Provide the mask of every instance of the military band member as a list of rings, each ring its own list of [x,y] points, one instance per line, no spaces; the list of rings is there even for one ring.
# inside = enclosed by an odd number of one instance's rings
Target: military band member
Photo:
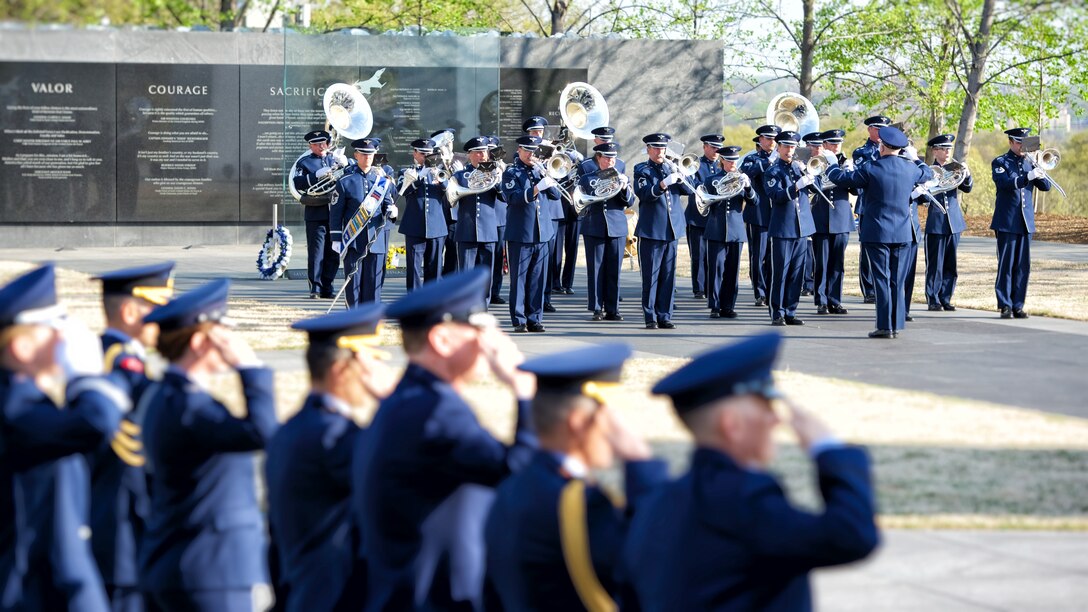
[[[464,195],[456,203],[458,218],[456,233],[458,256],[458,269],[462,271],[477,267],[487,268],[488,280],[486,288],[481,297],[489,302],[495,254],[498,238],[498,214],[500,206],[505,206],[505,197],[501,190],[501,174],[497,168],[491,171],[496,178],[494,186],[479,193]],[[469,166],[454,174],[453,179],[463,188],[469,187],[468,177],[475,172],[484,173],[479,169],[482,163],[489,162],[489,137],[477,136],[464,143],[464,149],[468,154]]]
[[[498,238],[496,245],[495,255],[493,259],[493,270],[490,294],[490,303],[498,305],[506,304],[506,300],[501,296],[505,264],[509,261],[505,234],[508,214],[508,204],[504,201],[499,199],[496,203],[497,232]],[[489,159],[500,164],[505,172],[506,160],[501,158],[496,154],[503,152],[500,139],[496,136],[488,136],[488,143]]]
[[[863,120],[867,130],[868,138],[864,144],[853,151],[852,160],[855,167],[860,168],[866,164],[877,160],[880,156],[879,143],[879,130],[892,124],[888,117],[881,115],[876,115]],[[863,247],[860,252],[859,267],[859,281],[864,303],[875,303],[876,299],[871,266],[868,253]],[[855,208],[855,212],[859,219],[859,224],[864,211],[864,192],[859,190]]]
[[[626,210],[635,203],[635,194],[626,176],[621,173],[618,178],[624,185],[613,197],[590,205],[584,214],[583,229],[586,256],[588,307],[593,313],[592,320],[623,321],[623,316],[619,312],[619,292],[620,276],[628,228]],[[603,142],[593,147],[592,168],[580,175],[579,184],[583,193],[594,195],[598,184],[600,171],[616,167],[623,161],[618,158],[620,146],[613,142]]]
[[[0,601],[5,609],[32,610],[107,610],[109,605],[88,539],[89,480],[83,453],[94,451],[113,437],[122,416],[131,406],[125,394],[101,376],[102,356],[97,338],[88,330],[78,328],[64,320],[64,309],[56,300],[54,267],[46,265],[15,278],[0,290],[0,503]],[[45,378],[60,374],[67,378],[62,409],[39,387]]]
[[[688,197],[684,213],[687,225],[686,234],[691,263],[691,273],[693,296],[697,299],[706,299],[708,275],[707,240],[704,234],[707,218],[698,213],[696,202],[697,196],[693,195]],[[708,134],[700,137],[704,153],[699,158],[699,167],[695,174],[689,179],[693,185],[701,185],[708,176],[717,172],[719,168],[717,150],[723,146],[724,137],[720,134]]]
[[[388,236],[399,213],[395,203],[397,184],[390,183],[375,212],[366,223],[364,228],[347,248],[344,258],[344,273],[348,276],[346,294],[348,306],[353,307],[366,302],[380,302],[385,275],[385,265],[388,246]],[[341,241],[344,231],[371,191],[382,177],[393,178],[389,170],[374,164],[375,156],[380,148],[380,139],[371,137],[354,140],[352,145],[358,170],[343,177],[338,186],[338,196],[331,208],[330,214],[334,248],[339,254],[344,248]]]
[[[456,226],[457,212],[455,207],[450,206],[449,202],[443,199],[445,209],[447,225],[449,231],[443,245],[443,254],[441,274],[448,274],[457,270]],[[452,142],[450,146],[443,154],[450,157],[446,170],[452,175],[458,171],[464,169],[463,163],[459,160],[452,157]],[[450,128],[435,131],[429,136],[432,140],[447,132],[454,134],[455,130]]]
[[[91,478],[91,547],[114,611],[136,611],[144,609],[137,573],[138,550],[146,525],[149,503],[139,423],[143,416],[131,411],[122,421],[120,431],[87,457]],[[103,284],[103,304],[107,327],[101,338],[106,373],[117,386],[126,393],[134,407],[140,406],[139,399],[152,383],[148,373],[148,352],[157,346],[158,326],[143,321],[153,308],[166,303],[173,295],[173,261],[103,273],[97,277]]]
[[[253,610],[253,590],[269,583],[265,557],[265,529],[256,497],[256,480],[253,452],[263,450],[278,427],[275,412],[272,370],[261,365],[251,347],[229,329],[232,322],[227,318],[228,280],[222,279],[202,285],[153,310],[144,320],[160,327],[159,351],[170,363],[161,381],[148,390],[143,400],[148,406],[143,425],[151,506],[140,554],[140,587],[159,609],[216,611]],[[246,416],[237,419],[208,390],[214,375],[237,370],[246,402]]]
[[[821,198],[816,198],[812,210],[815,232],[812,237],[814,257],[814,295],[818,315],[832,314],[839,315],[847,314],[848,310],[842,305],[842,289],[845,265],[845,254],[851,233],[855,229],[849,189],[832,183],[825,176],[821,184],[823,191],[833,203],[833,207]],[[852,166],[852,162],[840,152],[845,134],[844,130],[834,129],[822,133],[823,149],[833,154],[842,167]]]
[[[287,611],[332,610],[343,595],[355,563],[357,533],[353,531],[350,511],[352,453],[361,430],[352,417],[372,398],[382,398],[391,391],[392,378],[379,360],[385,355],[376,349],[384,307],[378,302],[294,323],[291,328],[307,332],[309,341],[305,356],[312,387],[300,410],[280,427],[269,443],[266,465],[270,533],[278,550],[280,582],[277,586],[277,605]]]
[[[745,156],[741,164],[741,171],[749,177],[756,194],[755,202],[745,206],[743,215],[746,226],[749,250],[749,270],[756,306],[768,306],[767,287],[771,272],[771,263],[768,230],[771,213],[770,203],[765,190],[764,174],[777,159],[774,140],[780,131],[776,125],[765,125],[759,127],[753,140],[757,145],[756,150]]]
[[[544,306],[544,312],[557,312],[551,302],[551,295],[553,291],[560,293],[558,285],[555,281],[561,264],[557,259],[557,240],[560,229],[560,223],[565,217],[565,213],[561,199],[554,202],[549,201],[549,211],[551,216],[553,228],[551,237],[548,241],[548,247],[547,266],[545,271]],[[537,115],[526,119],[523,123],[522,128],[525,135],[543,139],[544,130],[549,124],[545,117]]]
[[[874,338],[894,338],[905,326],[905,284],[910,255],[906,252],[910,245],[913,233],[910,201],[915,187],[932,178],[932,171],[922,163],[899,156],[899,150],[908,147],[908,139],[899,129],[890,126],[879,129],[880,157],[875,161],[862,164],[853,171],[842,170],[832,152],[823,153],[830,164],[826,176],[838,186],[865,190],[865,210],[861,218],[859,238],[871,264],[876,294],[876,329],[868,335]]]
[[[812,239],[810,237],[805,254],[803,283],[801,296],[805,297],[814,295],[815,258]],[[802,140],[809,150],[809,158],[814,157],[819,155],[823,149],[823,132],[812,132],[803,136]],[[822,186],[822,177],[816,181]],[[817,198],[822,202],[827,203],[821,198]]]
[[[925,247],[926,269],[925,290],[929,311],[955,311],[952,301],[957,279],[957,250],[961,234],[967,228],[957,192],[970,193],[973,188],[973,178],[968,167],[964,164],[965,178],[956,189],[933,195],[935,199],[943,205],[945,211],[936,206],[929,206],[925,231],[926,243]],[[933,152],[934,162],[942,166],[950,162],[955,135],[943,134],[929,140],[927,145]]]
[[[602,144],[615,142],[615,135],[616,131],[613,127],[607,126],[601,126],[590,131],[593,136],[593,146],[595,147]],[[578,167],[579,173],[579,177],[588,173],[595,172],[600,169],[593,154],[580,162]],[[615,167],[620,174],[625,174],[626,170],[626,166],[624,160],[617,158]]]
[[[639,240],[639,262],[642,279],[642,307],[647,329],[674,329],[675,325],[672,320],[678,238],[684,237],[685,225],[680,199],[682,195],[692,195],[694,191],[676,165],[665,159],[666,147],[671,138],[668,134],[654,133],[643,137],[648,157],[647,161],[639,163],[634,170],[636,196],[639,200],[639,218],[635,233]]]
[[[362,554],[367,566],[367,610],[453,609],[480,609],[484,575],[483,526],[496,484],[528,463],[538,443],[530,424],[530,401],[536,385],[532,375],[515,370],[522,358],[510,338],[500,331],[481,300],[488,290],[490,268],[478,268],[447,276],[399,299],[389,307],[387,315],[400,323],[408,366],[392,394],[383,401],[353,455],[353,515],[362,529]],[[485,363],[498,378],[515,392],[518,417],[512,445],[506,446],[483,429],[459,391],[477,376]]]
[[[739,287],[739,270],[741,253],[746,236],[743,214],[744,207],[755,202],[756,195],[748,175],[738,172],[741,146],[726,146],[717,150],[720,167],[704,179],[702,185],[709,194],[716,194],[715,184],[725,180],[730,173],[739,174],[744,184],[743,190],[734,197],[710,203],[706,223],[707,257],[709,265],[707,292],[711,318],[737,318],[735,308]]]
[[[403,190],[404,206],[399,231],[405,238],[406,260],[407,271],[406,278],[407,291],[411,291],[426,282],[433,281],[441,276],[443,249],[448,230],[445,211],[446,203],[445,190],[447,181],[438,181],[434,169],[426,166],[427,156],[434,154],[435,141],[428,139],[419,139],[411,142],[414,165],[402,171],[397,187],[399,191]]]
[[[823,509],[813,512],[793,506],[768,468],[775,454],[772,431],[784,418],[776,413],[775,403],[781,395],[774,385],[771,370],[781,342],[778,334],[765,334],[707,352],[659,382],[652,391],[670,396],[676,413],[695,439],[689,470],[678,480],[658,488],[645,499],[629,528],[624,555],[624,573],[637,598],[637,608],[649,612],[672,610],[812,610],[813,604],[808,574],[813,569],[855,562],[870,555],[879,543],[870,461],[864,448],[845,445],[814,415],[791,403],[789,423],[805,452],[812,458],[820,485]]]
[[[801,137],[797,132],[783,131],[776,136],[778,159],[764,175],[766,194],[771,204],[768,232],[771,242],[772,273],[768,283],[769,309],[773,325],[804,325],[804,321],[795,315],[800,299],[804,274],[804,259],[809,237],[815,232],[811,211],[813,198],[819,197],[814,192],[817,178],[806,171],[804,165],[792,159]]]
[[[561,190],[566,192],[568,196],[561,197],[560,202],[564,215],[560,221],[556,243],[556,249],[561,251],[556,259],[555,275],[553,279],[553,291],[558,294],[572,295],[574,274],[577,261],[579,238],[582,232],[582,218],[574,211],[573,204],[569,197],[578,184],[581,165],[586,160],[574,146],[563,153],[571,162],[569,173],[558,180]]]
[[[325,130],[315,130],[306,134],[304,138],[309,145],[311,153],[296,162],[292,179],[295,189],[302,194],[300,201],[304,208],[307,242],[307,270],[310,287],[310,298],[332,299],[334,293],[333,284],[339,264],[339,257],[333,250],[333,240],[330,236],[329,208],[336,193],[330,191],[327,195],[308,196],[304,193],[338,167],[348,165],[348,159],[341,153],[335,154],[329,150],[331,135]]]
[[[550,211],[560,195],[554,179],[534,167],[533,157],[542,140],[534,136],[523,136],[517,139],[517,159],[507,167],[502,180],[502,189],[508,205],[508,244],[510,275],[509,305],[512,324],[515,332],[544,332],[543,317],[545,277],[548,267],[548,244],[554,230]]]
[[[1030,134],[1030,128],[1015,128],[1006,131],[1009,142],[1009,151],[992,161],[992,175],[996,188],[996,201],[990,229],[994,230],[997,238],[998,264],[995,286],[995,292],[1001,318],[1028,318],[1028,314],[1023,310],[1030,272],[1030,245],[1035,228],[1034,217],[1033,190],[1050,191],[1052,184],[1045,172],[1034,167],[1022,151],[1022,140]]]
[[[532,416],[542,445],[526,468],[508,478],[499,487],[485,527],[488,579],[505,610],[599,610],[602,603],[616,609],[615,600],[620,592],[618,583],[621,554],[628,521],[637,511],[639,501],[654,487],[667,481],[667,464],[651,459],[651,448],[620,420],[615,399],[608,398],[610,389],[618,386],[623,363],[632,354],[628,345],[599,345],[540,357],[523,363],[521,369],[537,375],[537,391],[532,404]],[[627,509],[619,509],[593,480],[591,471],[610,468],[616,456],[624,462]]]

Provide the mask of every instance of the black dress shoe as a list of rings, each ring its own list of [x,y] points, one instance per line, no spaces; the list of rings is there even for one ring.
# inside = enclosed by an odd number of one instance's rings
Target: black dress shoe
[[[871,295],[869,296],[865,296],[863,301],[867,304],[874,304],[876,303],[876,299],[875,295]]]
[[[785,324],[793,326],[801,326],[805,325],[804,320],[794,316],[785,316]]]
[[[664,321],[657,324],[659,329],[673,329],[677,326],[670,321]]]
[[[828,307],[824,305],[820,305],[817,309],[817,315],[825,315],[829,314],[829,312]]]
[[[709,318],[714,319],[722,318],[721,317],[720,311],[716,310],[712,310],[709,316]]]
[[[1008,319],[1012,318],[1013,314],[1011,308],[1006,307],[1001,309],[1000,318],[1004,319]]]
[[[646,329],[657,329],[658,327],[657,323],[655,322],[649,322],[645,324]]]
[[[1026,319],[1030,317],[1026,312],[1022,310],[1013,310],[1013,317],[1019,319]]]
[[[928,307],[928,311],[940,311],[942,307],[938,304],[929,304]]]
[[[721,313],[722,318],[734,319],[738,316],[735,310],[726,310]]]
[[[941,308],[942,307],[944,311],[955,311],[956,309],[955,305],[949,304],[942,304]]]
[[[914,319],[911,315],[907,314],[905,317],[905,321],[909,322],[913,322],[914,320]]]
[[[516,333],[524,333],[528,330],[527,329],[526,325],[515,325],[513,331]]]
[[[543,307],[543,311],[545,312],[552,313],[557,312],[555,308],[552,304],[548,303],[545,303]]]
[[[545,326],[541,324],[535,323],[530,322],[527,327],[529,332],[538,333],[545,332],[546,330]]]
[[[869,332],[868,336],[871,338],[893,338],[894,336],[892,330],[876,329],[876,330]]]
[[[500,297],[495,297],[497,298],[492,298],[490,301],[491,304],[498,305],[507,304],[506,300]]]
[[[568,287],[567,288],[563,288],[563,293],[567,295],[573,295],[574,293],[573,289]]]
[[[604,320],[604,314],[602,311],[598,310],[593,312],[592,319],[594,321],[600,321]]]
[[[897,330],[892,330],[892,336],[893,338],[897,338],[899,335],[899,331]]]
[[[320,299],[332,299],[334,298],[334,294],[332,293],[322,293],[319,295]]]
[[[786,322],[784,318],[780,317],[772,320],[771,324],[774,326],[785,326]]]
[[[767,306],[767,299],[764,297],[760,297],[755,299],[754,306],[758,307],[762,307]]]
[[[801,293],[801,296],[805,296],[805,297],[813,295],[813,291],[808,289],[803,289]]]
[[[833,304],[828,306],[828,309],[831,314],[839,315],[843,315],[848,314],[848,310],[844,307],[838,304]]]
[[[623,316],[618,313],[606,313],[604,317],[605,321],[624,321]]]
[[[694,299],[706,299],[706,297],[705,293],[700,292],[696,292],[692,295]]]
[[[309,299],[318,299],[319,295],[317,292],[311,292],[309,295]]]

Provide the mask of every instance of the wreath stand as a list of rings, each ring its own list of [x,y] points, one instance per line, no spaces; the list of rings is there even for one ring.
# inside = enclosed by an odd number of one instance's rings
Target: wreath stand
[[[272,228],[268,230],[265,240],[259,252],[256,262],[257,271],[262,280],[275,280],[285,274],[292,253],[293,239],[289,230],[286,226],[278,224],[278,205],[273,205]]]

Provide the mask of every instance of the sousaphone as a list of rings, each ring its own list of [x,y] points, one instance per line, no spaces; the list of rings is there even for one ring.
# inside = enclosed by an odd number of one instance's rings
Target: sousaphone
[[[602,94],[595,88],[587,83],[581,82],[573,82],[566,85],[560,94],[559,110],[562,122],[566,126],[572,137],[587,140],[593,140],[592,130],[600,127],[604,127],[608,125],[609,116],[608,107]]]
[[[341,137],[353,140],[368,136],[373,127],[373,114],[369,104],[358,87],[347,83],[337,83],[327,87],[323,99],[323,108],[326,119],[325,129],[330,132],[333,148]],[[297,200],[301,200],[304,195],[317,197],[329,194],[343,175],[346,167],[340,167],[325,176],[304,193],[299,192],[289,177],[288,186],[291,195]],[[308,150],[298,157],[292,165],[290,175],[291,179],[297,174],[297,162],[309,154]],[[339,153],[343,153],[343,147],[339,147]]]
[[[799,93],[788,92],[776,95],[767,106],[766,123],[776,125],[785,131],[794,131],[803,136],[809,133],[819,131],[819,116],[813,103]]]

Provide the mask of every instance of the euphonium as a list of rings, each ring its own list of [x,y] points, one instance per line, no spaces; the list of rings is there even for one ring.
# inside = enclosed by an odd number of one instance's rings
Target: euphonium
[[[613,168],[609,168],[597,172],[597,178],[589,180],[593,194],[587,194],[583,192],[580,185],[575,190],[571,198],[573,208],[578,216],[582,216],[588,212],[589,204],[605,201],[615,196],[623,189],[624,183],[618,171]]]
[[[740,194],[745,188],[742,172],[733,171],[726,174],[710,183],[713,193],[709,192],[700,184],[695,191],[697,195],[696,202],[697,212],[703,216],[708,216],[711,203],[717,202],[733,198]]]
[[[965,165],[953,159],[948,163],[942,166],[937,164],[930,165],[935,177],[925,184],[931,195],[939,194],[957,189],[967,177],[967,170]]]
[[[501,180],[502,171],[495,162],[482,162],[479,167],[474,169],[466,175],[467,187],[462,187],[456,180],[450,180],[447,186],[446,193],[447,198],[452,206],[456,206],[458,200],[462,197],[486,192],[496,187]]]

